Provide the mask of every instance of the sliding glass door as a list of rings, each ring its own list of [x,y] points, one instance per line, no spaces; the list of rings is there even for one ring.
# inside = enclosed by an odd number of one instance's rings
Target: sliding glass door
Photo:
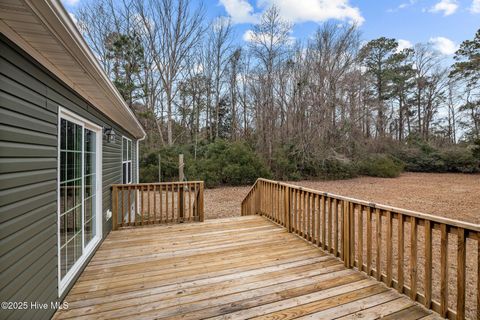
[[[59,208],[58,215],[59,277],[59,288],[61,293],[75,275],[82,263],[93,250],[94,245],[100,240],[100,230],[99,219],[100,210],[98,198],[102,196],[98,190],[98,174],[101,150],[99,146],[101,142],[101,129],[87,122],[64,113],[60,115],[59,127]]]

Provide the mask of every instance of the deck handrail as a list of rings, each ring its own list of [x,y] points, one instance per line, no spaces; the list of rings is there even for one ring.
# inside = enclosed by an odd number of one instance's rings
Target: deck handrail
[[[477,269],[472,272],[477,287],[476,298],[477,309],[476,314],[480,320],[480,225],[465,222],[361,200],[293,185],[288,183],[259,178],[248,192],[241,205],[242,215],[260,214],[283,226],[290,232],[295,233],[341,259],[347,268],[355,268],[380,281],[449,319],[461,319],[465,318],[467,265],[467,250],[469,257],[476,256]],[[454,299],[449,299],[448,275],[453,264],[449,263],[449,235],[456,238],[450,244],[457,243],[455,273],[457,284]],[[432,244],[440,248],[440,299],[434,299],[432,287],[433,266]],[[423,263],[418,262],[419,245],[423,247]],[[423,289],[418,288],[419,271],[422,271]],[[406,251],[409,255],[409,260],[404,259]],[[394,277],[393,271],[394,263],[397,271]],[[434,230],[440,234],[434,238]],[[405,250],[405,244],[409,244],[410,248]],[[410,277],[404,277],[407,270]],[[456,307],[450,307],[454,301]],[[409,279],[409,285],[404,283]]]
[[[177,223],[189,221],[204,221],[204,181],[185,181],[183,182],[141,183],[133,184],[112,184],[112,229],[115,230],[122,227],[140,226],[154,224]]]

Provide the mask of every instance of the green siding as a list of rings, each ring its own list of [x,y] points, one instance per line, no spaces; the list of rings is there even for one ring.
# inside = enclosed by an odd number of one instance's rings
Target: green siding
[[[117,134],[115,143],[103,142],[103,236],[111,230],[111,219],[105,221],[106,213],[111,207],[110,184],[121,182],[121,136],[125,135],[135,141],[131,136],[83,99],[59,81],[46,70],[2,35],[0,35],[0,273],[1,301],[23,301],[45,303],[61,300],[70,288],[66,290],[62,297],[58,297],[57,258],[57,160],[58,105],[63,107],[103,127],[113,127]],[[36,310],[16,311],[2,310],[2,319],[46,319],[52,316],[55,310]],[[136,181],[136,161],[134,161],[134,181]]]

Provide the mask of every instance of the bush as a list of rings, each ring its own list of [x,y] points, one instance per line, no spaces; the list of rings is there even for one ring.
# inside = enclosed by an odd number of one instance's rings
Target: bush
[[[408,171],[419,172],[436,172],[441,173],[450,172],[473,173],[480,172],[480,157],[476,157],[477,148],[476,144],[467,146],[463,145],[454,146],[444,149],[438,149],[425,143],[415,143],[415,144],[404,147],[396,153],[396,156],[402,160],[405,164],[405,169]]]
[[[391,156],[383,154],[373,154],[364,159],[359,162],[358,167],[358,172],[363,175],[371,176],[376,177],[391,178],[398,177],[404,169],[404,165],[402,161]]]
[[[323,179],[335,180],[336,179],[348,179],[353,178],[357,176],[357,171],[355,166],[350,160],[346,159],[330,158],[326,158],[328,159],[321,160],[317,168],[316,177]]]
[[[451,148],[446,150],[441,153],[442,160],[444,161],[446,171],[449,172],[474,173],[480,172],[480,159],[474,157],[473,153],[470,149],[457,147],[455,148]]]
[[[178,147],[168,147],[160,149],[158,152],[151,153],[142,159],[141,164],[142,179],[147,182],[154,181],[158,181],[158,154],[161,153],[162,181],[169,181],[178,180],[178,154],[183,153],[185,161],[185,177],[189,180],[203,180],[207,187],[213,187],[221,185],[245,185],[252,184],[259,177],[271,177],[270,172],[261,160],[247,144],[239,142],[227,142],[223,140],[217,140],[216,142],[199,144],[196,149],[196,159],[194,145],[186,145]]]
[[[296,154],[292,146],[284,146],[279,148],[274,151],[271,165],[271,169],[274,177],[279,180],[300,180],[303,175],[299,170],[298,166],[300,162],[291,155]]]

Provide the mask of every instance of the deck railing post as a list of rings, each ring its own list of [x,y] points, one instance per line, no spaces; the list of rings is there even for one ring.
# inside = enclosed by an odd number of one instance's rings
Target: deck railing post
[[[118,217],[118,188],[115,186],[113,186],[112,189],[112,230],[117,230],[118,225],[117,221]]]

